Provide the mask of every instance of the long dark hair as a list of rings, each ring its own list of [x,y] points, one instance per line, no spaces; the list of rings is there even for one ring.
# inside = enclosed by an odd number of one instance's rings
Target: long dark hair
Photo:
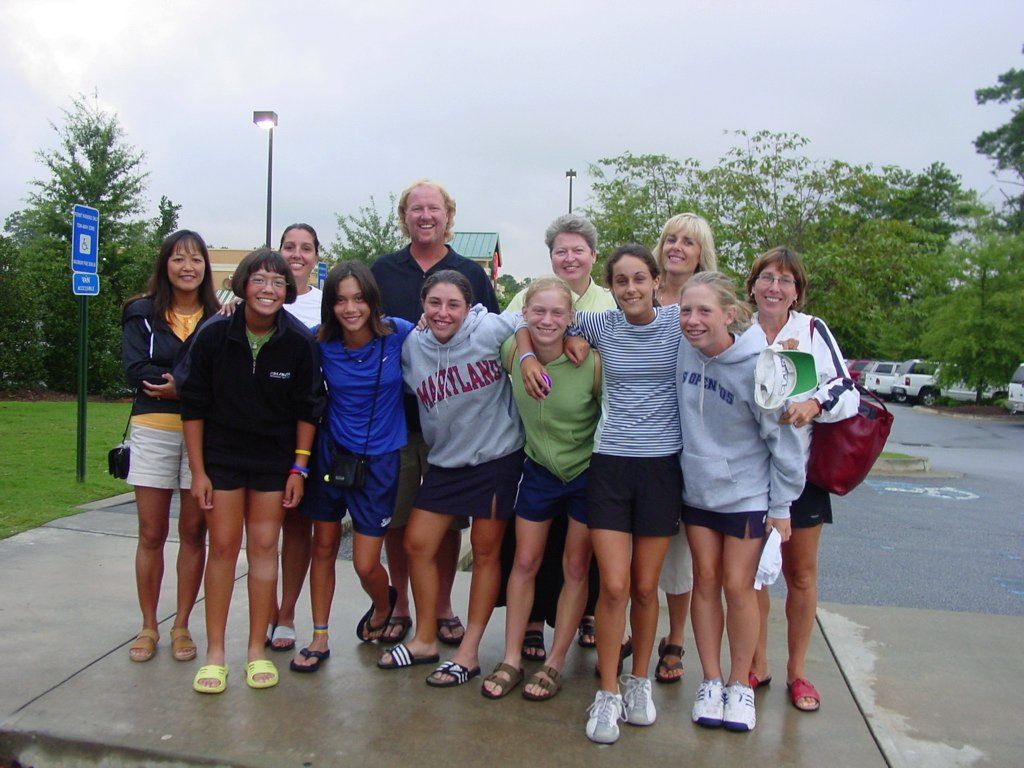
[[[203,279],[198,289],[198,297],[203,307],[203,318],[209,317],[214,314],[221,308],[214,289],[212,269],[208,249],[202,237],[195,231],[182,229],[169,235],[162,242],[154,268],[148,283],[145,295],[149,296],[153,303],[153,317],[155,322],[165,325],[167,312],[171,309],[173,301],[173,289],[168,277],[168,262],[179,245],[196,250],[202,255],[205,269]]]
[[[322,290],[321,321],[317,334],[317,341],[324,342],[343,339],[343,329],[334,312],[334,307],[341,282],[348,278],[352,278],[357,282],[364,301],[368,306],[370,314],[369,321],[370,330],[375,338],[383,337],[393,332],[393,328],[383,320],[382,299],[379,287],[370,269],[363,262],[353,261],[342,261],[335,265],[328,274]]]

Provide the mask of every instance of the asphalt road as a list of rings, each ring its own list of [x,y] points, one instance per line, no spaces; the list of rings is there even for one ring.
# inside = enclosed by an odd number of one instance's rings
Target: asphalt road
[[[846,497],[833,497],[835,523],[823,533],[819,570],[820,600],[840,603],[908,607],[1024,616],[1024,417],[1009,421],[972,420],[922,412],[907,406],[892,405],[896,418],[886,449],[930,458],[933,473],[958,473],[955,477],[885,478],[873,476]]]

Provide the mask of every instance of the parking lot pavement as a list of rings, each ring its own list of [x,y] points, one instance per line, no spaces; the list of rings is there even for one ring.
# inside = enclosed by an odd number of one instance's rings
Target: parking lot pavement
[[[271,654],[281,670],[282,684],[268,691],[250,691],[244,684],[244,640],[247,618],[244,578],[236,583],[229,627],[229,690],[221,696],[202,696],[191,691],[191,679],[200,662],[177,663],[169,656],[169,618],[161,624],[162,639],[155,660],[141,665],[129,662],[126,651],[138,624],[132,572],[134,540],[126,534],[123,514],[92,511],[0,542],[0,566],[5,574],[5,588],[0,596],[0,656],[0,758],[16,758],[27,766],[175,765],[308,766],[366,765],[368,757],[385,764],[417,763],[479,766],[482,748],[493,750],[502,766],[658,764],[721,765],[756,759],[772,765],[881,766],[885,763],[821,633],[813,636],[807,669],[826,700],[822,712],[808,717],[789,706],[779,664],[776,683],[758,694],[758,728],[748,736],[704,730],[689,722],[690,707],[699,679],[699,665],[691,637],[686,642],[687,673],[681,685],[654,686],[659,720],[650,728],[625,727],[619,744],[600,748],[587,741],[582,730],[595,689],[594,652],[572,648],[565,672],[565,689],[550,703],[526,702],[518,694],[493,703],[479,695],[479,679],[457,690],[436,690],[423,684],[428,668],[387,672],[375,668],[379,647],[357,643],[353,629],[367,602],[348,563],[338,563],[338,590],[332,618],[332,657],[318,674],[300,676],[287,670],[288,654]],[[487,671],[502,657],[502,611],[497,611],[484,639],[480,655]],[[454,598],[456,605],[466,605],[470,574],[458,574]],[[784,648],[784,628],[777,613],[771,624],[772,647]],[[202,648],[204,637],[201,602],[192,621],[193,634]],[[166,577],[161,605],[173,605],[173,580]],[[309,620],[298,622],[300,645],[309,638]],[[299,617],[309,617],[306,595],[299,604]],[[166,556],[173,563],[174,546],[169,544]]]

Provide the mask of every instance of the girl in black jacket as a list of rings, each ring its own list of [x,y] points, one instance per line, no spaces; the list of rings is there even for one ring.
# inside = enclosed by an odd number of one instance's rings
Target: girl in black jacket
[[[281,254],[263,248],[246,256],[235,271],[231,287],[245,304],[230,317],[218,316],[207,323],[192,345],[188,371],[182,391],[182,418],[193,478],[191,493],[205,513],[210,535],[210,550],[205,579],[207,642],[206,664],[197,671],[192,687],[200,693],[219,693],[226,689],[225,632],[243,526],[246,532],[250,620],[246,680],[251,688],[267,688],[278,684],[278,670],[265,656],[265,629],[269,620],[277,574],[277,545],[285,509],[295,508],[301,500],[314,433],[324,403],[323,388],[315,342],[309,330],[281,308],[296,297],[295,281]]]
[[[142,629],[128,651],[132,661],[143,662],[153,658],[158,641],[157,608],[164,566],[163,551],[168,534],[172,493],[180,488],[177,608],[170,635],[174,659],[188,662],[197,654],[187,626],[201,581],[205,556],[205,526],[201,510],[188,492],[191,482],[183,439],[177,386],[171,370],[201,323],[218,310],[207,248],[200,234],[184,229],[168,236],[162,244],[145,294],[126,303],[122,317],[122,360],[128,385],[135,391],[130,424],[131,460],[127,481],[134,486],[139,525],[135,565],[138,596],[143,618]]]

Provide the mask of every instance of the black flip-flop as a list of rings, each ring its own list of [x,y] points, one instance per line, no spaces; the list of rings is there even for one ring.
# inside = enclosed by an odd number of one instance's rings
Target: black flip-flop
[[[459,646],[465,635],[465,628],[458,616],[453,616],[449,618],[439,618],[436,620],[437,628],[436,636],[438,641],[446,645],[453,646]],[[446,637],[441,633],[442,628],[447,628],[452,636],[457,629],[463,629],[462,634],[457,637]]]
[[[330,649],[323,651],[312,651],[307,647],[300,649],[299,654],[306,659],[312,658],[316,659],[316,663],[309,665],[297,665],[294,659],[290,662],[290,669],[295,672],[302,673],[313,673],[318,671],[323,661],[327,660],[330,656]]]
[[[432,664],[439,662],[439,654],[432,654],[427,656],[417,657],[412,654],[404,644],[399,644],[384,651],[391,654],[391,661],[386,663],[378,659],[377,664],[378,668],[383,669],[399,669],[417,665]]]
[[[383,643],[393,643],[398,644],[404,641],[412,627],[412,619],[408,616],[402,616],[396,617],[392,616],[382,633],[380,640]],[[391,627],[400,627],[401,631],[397,635],[391,636],[385,636]]]
[[[521,652],[521,658],[525,660],[542,662],[547,660],[547,654],[544,642],[544,635],[542,630],[527,630],[524,635],[523,645]],[[532,649],[534,653],[528,653],[526,649]]]
[[[375,637],[366,637],[365,633],[379,633],[384,631],[387,627],[390,621],[398,596],[397,592],[393,587],[389,586],[389,611],[382,624],[375,626],[369,623],[375,610],[375,606],[372,602],[369,609],[361,618],[356,627],[356,633],[357,637],[361,642],[368,643],[379,639],[379,635]]]
[[[593,619],[585,617],[580,621],[578,629],[578,637],[577,642],[580,647],[589,649],[596,647],[596,625]],[[586,640],[583,638],[590,638]]]

